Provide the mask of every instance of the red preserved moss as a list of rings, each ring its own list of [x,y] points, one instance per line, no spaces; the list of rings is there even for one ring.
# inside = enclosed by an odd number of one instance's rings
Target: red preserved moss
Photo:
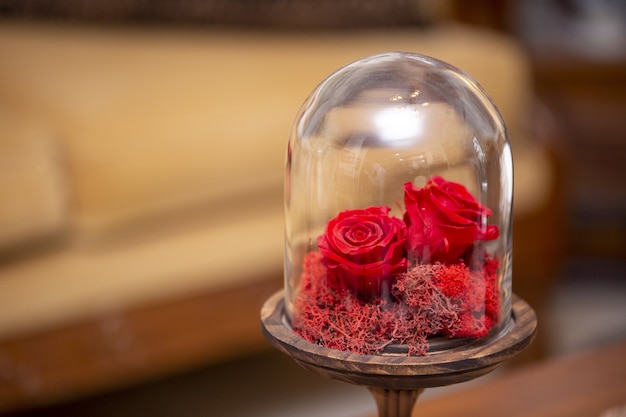
[[[401,344],[407,346],[409,355],[425,355],[428,350],[428,341],[430,337],[439,335],[449,337],[484,337],[498,320],[499,308],[499,292],[497,278],[498,261],[487,257],[478,269],[472,271],[462,262],[451,265],[445,265],[440,263],[419,265],[398,276],[392,286],[390,296],[384,299],[380,297],[364,300],[357,297],[339,281],[330,279],[322,260],[323,256],[318,252],[311,252],[306,256],[300,290],[294,302],[292,324],[295,331],[306,340],[330,348],[361,354],[378,354],[389,344]]]

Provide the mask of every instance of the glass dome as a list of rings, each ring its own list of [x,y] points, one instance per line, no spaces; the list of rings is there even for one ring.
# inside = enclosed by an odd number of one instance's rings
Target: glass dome
[[[377,354],[394,351],[417,356],[479,338],[488,337],[502,330],[510,320],[511,284],[511,221],[513,176],[511,152],[502,117],[484,90],[469,75],[437,59],[412,53],[391,52],[364,58],[344,67],[327,77],[308,97],[296,117],[288,143],[285,182],[285,314],[293,330],[308,341],[339,350],[363,354]]]

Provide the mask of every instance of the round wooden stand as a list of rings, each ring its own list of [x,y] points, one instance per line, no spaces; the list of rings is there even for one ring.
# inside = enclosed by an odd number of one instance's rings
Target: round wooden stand
[[[525,301],[514,295],[512,299],[512,317],[507,326],[493,336],[472,340],[462,345],[430,353],[424,356],[411,356],[395,353],[372,355],[361,355],[327,348],[308,342],[292,331],[285,317],[283,290],[268,298],[261,311],[262,329],[267,339],[277,348],[288,355],[303,367],[322,376],[366,387],[372,392],[377,404],[380,417],[409,417],[419,395],[425,388],[449,385],[470,380],[488,373],[504,361],[514,356],[529,345],[536,331],[537,320],[534,311]]]

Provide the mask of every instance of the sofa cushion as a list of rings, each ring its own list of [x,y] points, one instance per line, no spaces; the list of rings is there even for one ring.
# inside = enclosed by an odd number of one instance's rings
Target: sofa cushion
[[[0,99],[43,119],[57,130],[68,155],[75,231],[94,239],[111,230],[126,230],[139,222],[180,215],[181,208],[206,207],[245,195],[252,207],[258,199],[281,199],[284,151],[293,118],[307,95],[324,77],[337,68],[363,56],[391,50],[408,50],[435,56],[459,66],[478,79],[493,96],[513,132],[530,99],[527,61],[521,50],[505,37],[462,27],[448,26],[426,30],[414,29],[331,32],[284,32],[207,29],[192,31],[180,30],[43,25],[8,23],[0,27],[0,56],[11,57],[0,62]]]

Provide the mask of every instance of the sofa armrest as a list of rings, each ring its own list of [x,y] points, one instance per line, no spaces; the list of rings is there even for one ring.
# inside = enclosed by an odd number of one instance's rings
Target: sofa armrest
[[[50,131],[41,125],[0,106],[0,256],[32,244],[60,236],[66,229],[68,222],[68,194],[65,169],[60,150]]]

